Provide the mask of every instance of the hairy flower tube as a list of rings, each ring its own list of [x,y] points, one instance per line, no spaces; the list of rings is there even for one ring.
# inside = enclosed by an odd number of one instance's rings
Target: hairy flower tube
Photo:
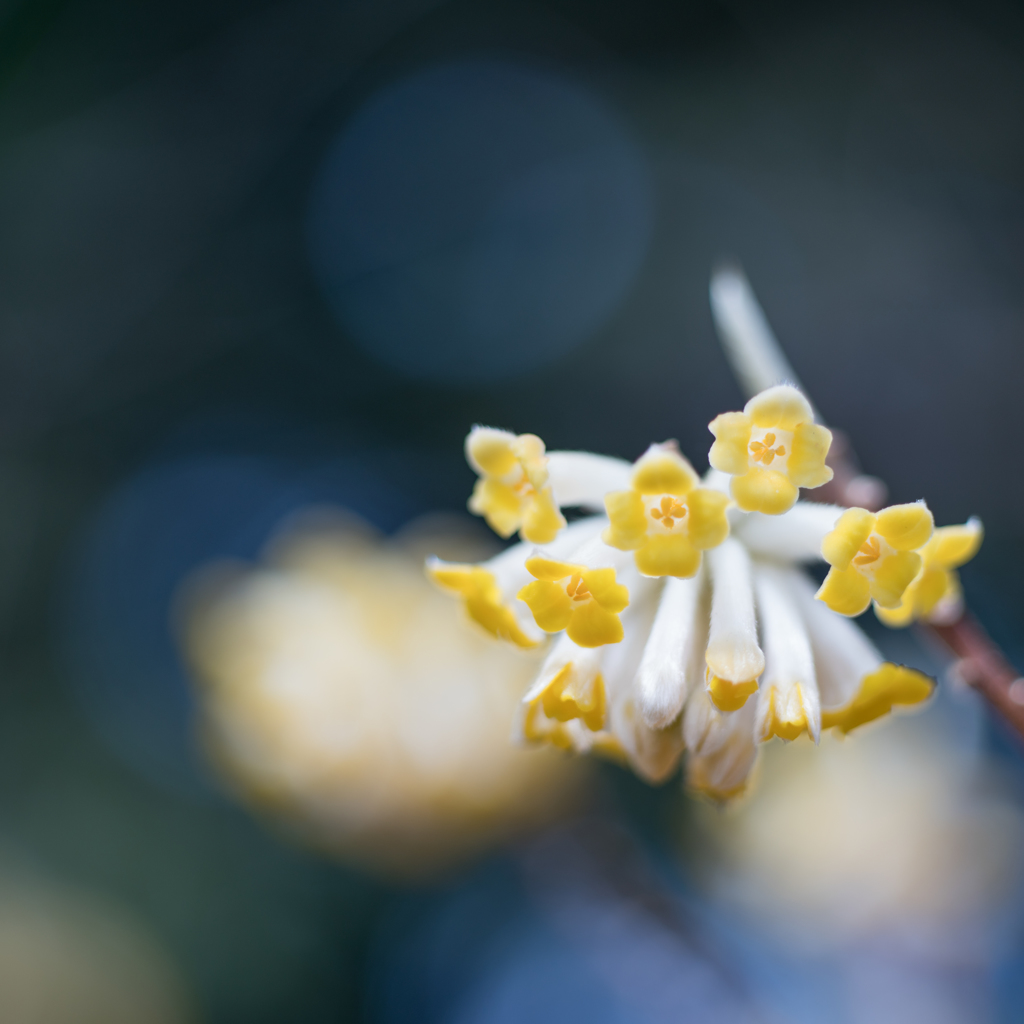
[[[872,513],[793,499],[797,487],[826,481],[827,431],[813,423],[809,404],[795,388],[783,385],[755,397],[744,412],[756,442],[786,449],[754,468],[785,458],[783,481],[739,482],[740,474],[712,468],[702,482],[673,445],[653,445],[636,463],[582,452],[545,452],[544,467],[554,503],[593,511],[562,529],[541,548],[524,540],[479,567],[428,560],[428,572],[438,585],[462,598],[469,617],[499,638],[529,647],[554,634],[539,672],[523,699],[515,730],[519,740],[620,759],[650,782],[667,778],[687,751],[686,775],[689,786],[722,800],[744,791],[762,744],[775,737],[789,742],[805,734],[816,742],[823,728],[849,732],[898,708],[927,699],[934,683],[916,670],[888,663],[849,617],[871,602],[895,609],[922,571],[933,522],[923,502]],[[958,533],[928,563],[937,573],[967,552]],[[824,560],[833,567],[819,593],[801,565]],[[742,494],[768,495],[767,510],[743,508]],[[770,496],[786,493],[786,508]]]
[[[708,427],[716,439],[709,452],[709,461],[714,468],[732,476],[730,492],[741,509],[779,515],[791,508],[797,500],[800,487],[817,488],[832,479],[832,470],[824,464],[832,439],[831,431],[815,422],[812,408],[801,392],[791,385],[781,384],[765,390],[748,401],[743,411],[719,414]]]

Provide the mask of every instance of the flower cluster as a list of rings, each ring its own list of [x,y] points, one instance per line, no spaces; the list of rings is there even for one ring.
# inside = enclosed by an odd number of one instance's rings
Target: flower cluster
[[[505,537],[519,528],[522,541],[480,566],[428,560],[428,573],[443,588],[463,598],[468,616],[494,636],[528,648],[556,635],[534,683],[524,696],[516,727],[520,739],[618,758],[651,782],[668,777],[688,750],[686,773],[691,787],[722,799],[744,790],[761,744],[775,736],[790,741],[805,733],[817,741],[822,729],[851,730],[900,706],[920,703],[932,693],[933,681],[913,669],[888,663],[850,619],[874,603],[878,616],[889,625],[905,625],[916,618],[957,615],[959,588],[954,569],[974,555],[982,536],[978,521],[937,530],[923,501],[873,512],[799,500],[799,490],[822,486],[833,476],[826,462],[832,438],[799,390],[784,383],[752,397],[742,412],[725,413],[711,421],[710,472],[702,480],[672,442],[652,445],[636,463],[580,452],[547,452],[539,439],[476,426],[466,441],[469,462],[481,476],[469,505]],[[823,560],[831,567],[818,592],[801,565]],[[560,509],[578,507],[590,513],[567,525]]]

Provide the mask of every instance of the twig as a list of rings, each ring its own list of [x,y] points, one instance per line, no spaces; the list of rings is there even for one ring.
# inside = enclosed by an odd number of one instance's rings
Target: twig
[[[713,317],[725,351],[743,389],[750,396],[784,380],[799,385],[799,380],[780,347],[742,270],[733,264],[717,269],[712,276],[710,292]],[[1024,740],[1024,679],[971,613],[965,609],[957,620],[948,624],[918,623],[923,630],[939,639],[957,660],[953,670],[968,684],[984,696],[990,705]],[[833,430],[833,441],[827,461],[834,474],[831,482],[806,494],[807,500],[879,510],[885,502],[887,490],[883,481],[862,473],[849,439],[840,431]]]

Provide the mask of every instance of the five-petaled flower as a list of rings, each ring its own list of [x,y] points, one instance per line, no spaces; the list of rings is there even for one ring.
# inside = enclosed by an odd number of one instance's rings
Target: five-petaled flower
[[[716,439],[709,453],[709,461],[713,467],[732,476],[731,493],[741,509],[779,515],[791,508],[797,499],[800,487],[815,488],[828,482],[834,474],[824,463],[832,441],[831,431],[815,422],[812,408],[806,398],[794,386],[782,384],[765,390],[747,402],[743,412],[722,413],[708,425]]]
[[[543,544],[551,542],[566,523],[554,500],[548,480],[547,460],[543,440],[532,434],[515,435],[507,431],[476,425],[467,437],[465,447],[467,459],[475,471],[480,475],[468,503],[470,511],[483,516],[494,531],[504,538],[510,537],[518,529],[522,538],[533,543]]]
[[[604,500],[610,524],[602,536],[606,544],[623,551],[633,551],[636,566],[642,575],[653,577],[672,576],[688,579],[700,569],[703,551],[717,546],[728,536],[729,528],[726,513],[728,497],[719,491],[698,486],[699,479],[687,460],[681,456],[671,443],[651,446],[632,468],[631,489],[609,493]]]
[[[590,568],[586,565],[566,563],[538,554],[526,560],[525,567],[535,579],[520,590],[518,596],[530,609],[538,626],[547,633],[554,633],[564,630],[571,641],[580,647],[591,648],[617,643],[623,639],[623,629],[619,614],[629,605],[629,592],[627,587],[617,582],[615,568]]]
[[[955,621],[962,612],[961,587],[956,569],[974,557],[983,539],[983,529],[980,519],[973,517],[964,524],[937,528],[919,552],[922,563],[921,570],[905,590],[902,601],[897,608],[889,608],[876,604],[875,611],[880,620],[891,627],[902,627],[917,619],[925,618],[937,622]]]
[[[847,616],[856,616],[865,610],[873,599],[878,607],[885,609],[899,609],[905,592],[922,568],[922,557],[918,552],[933,534],[933,516],[923,501],[889,507],[876,514],[857,508],[849,508],[840,516],[831,532],[824,537],[821,548],[822,557],[832,566],[816,596],[834,611]]]

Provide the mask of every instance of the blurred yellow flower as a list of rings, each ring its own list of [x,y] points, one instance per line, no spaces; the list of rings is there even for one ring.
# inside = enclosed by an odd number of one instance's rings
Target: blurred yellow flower
[[[853,744],[824,740],[819,749],[803,746],[765,752],[757,796],[725,816],[700,808],[687,818],[682,843],[705,859],[715,895],[751,915],[791,943],[818,951],[822,943],[841,944],[903,934],[909,938],[915,960],[929,943],[940,952],[944,965],[951,950],[967,951],[982,938],[975,926],[991,919],[1020,886],[1019,851],[1024,840],[1024,818],[1008,794],[1002,794],[989,766],[962,750],[951,752],[949,740],[906,723],[871,733]],[[694,829],[705,842],[694,844]]]
[[[187,648],[199,683],[203,728],[214,762],[243,799],[289,824],[312,843],[381,871],[420,875],[470,855],[558,812],[582,780],[577,764],[543,752],[519,750],[509,743],[509,730],[520,695],[538,666],[534,655],[492,643],[452,617],[447,600],[422,577],[422,552],[431,549],[464,556],[474,553],[465,529],[422,528],[386,542],[354,522],[292,530],[276,543],[264,564],[226,574],[214,572],[195,587],[187,618]],[[493,613],[489,582],[462,582],[456,587],[484,625],[515,643],[518,628]]]

